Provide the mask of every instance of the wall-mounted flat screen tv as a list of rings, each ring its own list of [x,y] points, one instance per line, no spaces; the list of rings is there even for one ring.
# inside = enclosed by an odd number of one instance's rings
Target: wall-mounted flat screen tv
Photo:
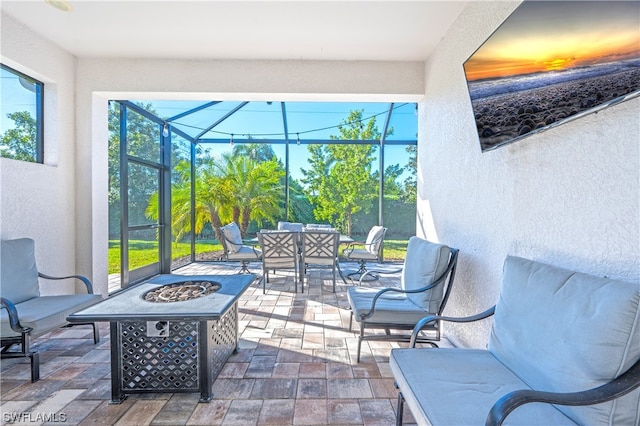
[[[536,1],[525,0],[483,44],[463,64],[482,152],[496,148],[636,96],[640,95],[640,1]]]

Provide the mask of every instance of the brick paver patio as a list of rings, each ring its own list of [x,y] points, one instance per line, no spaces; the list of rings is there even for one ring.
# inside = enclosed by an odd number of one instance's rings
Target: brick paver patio
[[[271,273],[266,295],[258,281],[254,283],[239,300],[240,349],[229,360],[213,385],[214,399],[209,403],[198,403],[199,393],[132,394],[120,405],[110,405],[110,347],[108,323],[100,323],[101,343],[93,345],[90,327],[82,326],[58,330],[35,340],[32,347],[41,353],[41,381],[31,384],[28,359],[2,360],[0,387],[2,423],[89,425],[392,425],[395,421],[397,394],[388,365],[390,348],[405,345],[393,342],[363,342],[360,364],[355,361],[357,334],[348,330],[350,314],[344,283],[339,279],[336,293],[332,292],[331,276],[327,270],[311,270],[304,293],[295,293],[292,272]],[[181,274],[235,274],[235,268],[228,265],[196,263],[173,272]],[[383,286],[390,284],[387,277],[366,285]],[[405,425],[413,422],[409,409],[405,411]],[[260,273],[258,263],[251,270]]]

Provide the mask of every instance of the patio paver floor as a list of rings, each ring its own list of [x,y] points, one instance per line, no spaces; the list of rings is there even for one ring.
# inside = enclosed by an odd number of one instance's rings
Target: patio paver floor
[[[209,403],[198,403],[199,393],[165,393],[131,394],[121,405],[111,405],[109,323],[100,323],[101,341],[97,346],[92,343],[90,326],[82,326],[57,330],[34,340],[32,348],[41,352],[41,380],[31,384],[28,359],[3,359],[0,368],[1,423],[88,425],[394,425],[397,397],[388,363],[390,349],[406,345],[398,342],[363,342],[360,364],[356,362],[357,332],[348,330],[350,315],[344,283],[338,278],[336,294],[332,292],[332,281],[329,271],[311,270],[304,293],[294,293],[293,273],[282,271],[271,273],[265,296],[259,282],[253,283],[239,301],[239,351],[229,359],[213,385],[214,399]],[[173,272],[179,274],[228,274],[237,272],[235,266],[196,262]],[[389,286],[388,278],[384,277],[370,286]],[[407,408],[404,415],[405,425],[415,422]],[[253,264],[251,270],[260,273],[259,264]]]

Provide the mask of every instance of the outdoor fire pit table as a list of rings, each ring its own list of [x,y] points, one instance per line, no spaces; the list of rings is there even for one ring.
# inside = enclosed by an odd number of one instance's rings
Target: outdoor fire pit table
[[[139,393],[180,392],[200,392],[200,402],[209,402],[212,397],[212,385],[227,360],[238,349],[238,299],[256,278],[256,274],[220,275],[200,275],[194,276],[163,274],[115,294],[96,304],[70,315],[67,320],[72,323],[82,323],[100,321],[110,321],[112,404],[120,404],[128,394]]]

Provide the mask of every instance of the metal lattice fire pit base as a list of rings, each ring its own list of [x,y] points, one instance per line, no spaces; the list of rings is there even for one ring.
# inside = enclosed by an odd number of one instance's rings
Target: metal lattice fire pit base
[[[237,338],[237,303],[218,320],[209,321],[120,321],[111,323],[111,334],[112,342],[117,341],[120,353],[111,361],[118,365],[111,373],[118,375],[113,394],[112,403],[119,403],[124,399],[126,394],[158,392],[201,392],[200,402],[208,402],[212,399],[211,387],[230,355],[236,352]]]
[[[188,300],[180,300],[170,303],[158,303],[144,299],[145,295],[163,285],[171,287],[186,280],[184,276],[166,274],[132,287],[68,317],[68,322],[110,321],[112,404],[119,404],[131,393],[200,392],[200,402],[208,402],[213,398],[212,389],[213,383],[230,356],[238,350],[238,313],[237,300],[255,279],[256,275],[210,276],[188,277],[192,279],[214,280],[217,291]]]

